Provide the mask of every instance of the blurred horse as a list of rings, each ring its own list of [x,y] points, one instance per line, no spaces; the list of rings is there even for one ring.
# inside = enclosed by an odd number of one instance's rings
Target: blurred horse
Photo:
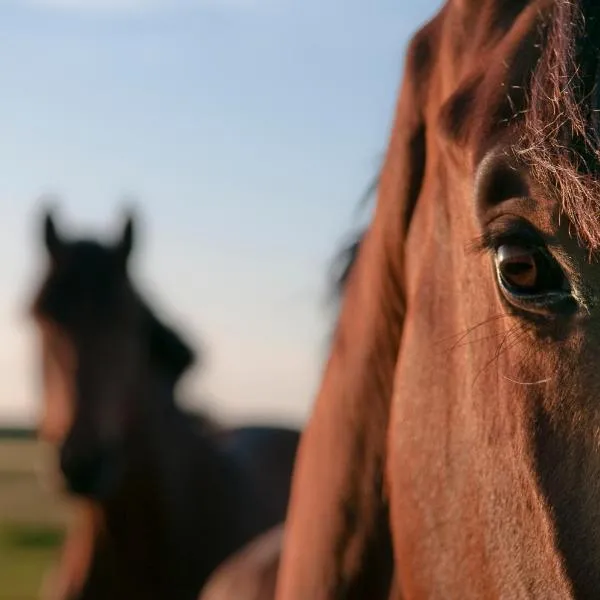
[[[299,431],[274,427],[245,427],[227,431],[203,416],[193,417],[181,411],[175,400],[175,385],[194,361],[194,353],[178,334],[159,319],[135,289],[128,274],[128,264],[134,241],[133,219],[129,218],[119,239],[112,245],[90,240],[67,241],[58,232],[51,214],[44,219],[44,241],[49,260],[48,270],[36,294],[31,311],[41,343],[44,400],[40,436],[57,446],[61,472],[68,492],[82,500],[63,551],[62,563],[45,589],[61,600],[125,599],[194,600],[213,569],[252,539],[284,520]]]

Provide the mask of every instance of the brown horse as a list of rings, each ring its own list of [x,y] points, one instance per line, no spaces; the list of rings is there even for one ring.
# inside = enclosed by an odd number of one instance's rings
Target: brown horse
[[[597,598],[600,588],[600,371],[596,365],[600,351],[600,118],[600,4],[595,0],[450,0],[411,42],[375,212],[348,283],[335,341],[313,413],[301,443],[294,476],[277,600],[375,599],[544,599]]]
[[[60,466],[69,492],[84,499],[63,553],[66,563],[53,578],[56,586],[63,589],[63,598],[100,599],[194,600],[215,567],[245,544],[284,519],[299,431],[273,427],[247,427],[225,431],[203,417],[191,417],[177,407],[174,388],[184,371],[192,364],[193,353],[186,343],[154,313],[136,291],[128,275],[128,261],[133,245],[133,222],[129,219],[120,239],[113,246],[89,240],[67,241],[60,236],[49,213],[45,219],[44,239],[50,266],[34,300],[32,312],[41,338],[45,412],[39,432],[59,448]]]

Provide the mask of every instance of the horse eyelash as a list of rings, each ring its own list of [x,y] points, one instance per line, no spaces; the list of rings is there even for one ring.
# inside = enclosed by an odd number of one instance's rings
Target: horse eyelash
[[[519,240],[516,228],[512,230],[496,231],[487,231],[471,240],[467,245],[467,253],[470,254],[480,255],[486,253],[493,253],[503,244]]]
[[[515,223],[501,229],[494,230],[492,229],[486,231],[469,242],[466,249],[468,254],[479,254],[495,252],[501,245],[509,243],[522,244],[524,243],[537,246],[545,244],[532,232],[526,229],[520,223]]]
[[[493,236],[490,232],[486,232],[480,235],[479,235],[473,239],[467,244],[466,249],[467,254],[481,255],[482,254],[495,251],[498,246],[497,241],[498,241],[497,236]]]

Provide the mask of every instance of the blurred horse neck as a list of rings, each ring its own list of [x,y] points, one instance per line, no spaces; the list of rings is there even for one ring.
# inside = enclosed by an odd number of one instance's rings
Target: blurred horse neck
[[[132,581],[144,581],[156,591],[166,584],[161,580],[174,550],[171,512],[184,492],[188,478],[181,471],[187,466],[183,450],[189,446],[190,431],[185,425],[185,416],[176,405],[172,385],[165,379],[151,375],[139,386],[137,404],[141,408],[126,442],[128,470],[115,494],[102,505],[106,527],[103,542],[107,545],[118,564],[126,564]],[[180,458],[180,465],[175,467],[174,455]],[[174,466],[180,476],[172,476]]]
[[[239,505],[247,491],[243,486],[243,478],[230,456],[220,450],[219,436],[213,434],[210,420],[188,414],[176,404],[172,383],[153,374],[140,388],[140,405],[144,407],[129,437],[130,467],[117,493],[103,505],[106,529],[104,542],[109,545],[118,565],[126,565],[132,588],[138,595],[141,587],[147,588],[152,597],[167,598],[176,581],[177,589],[197,585],[198,578],[205,579],[229,553],[237,535],[247,536],[245,528],[238,523]]]
[[[143,522],[144,531],[159,528],[163,520],[161,516],[175,502],[185,496],[191,486],[191,472],[196,465],[195,455],[199,454],[212,456],[216,453],[211,440],[198,435],[193,426],[193,420],[177,405],[172,381],[158,373],[150,373],[138,387],[136,403],[140,409],[133,422],[126,443],[128,470],[118,491],[103,505],[111,535],[122,535],[132,529],[136,520]],[[119,522],[121,518],[125,519],[121,527]]]

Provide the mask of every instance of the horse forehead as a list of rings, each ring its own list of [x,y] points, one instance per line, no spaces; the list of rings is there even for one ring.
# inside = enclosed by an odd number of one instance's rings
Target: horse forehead
[[[548,6],[557,0],[447,0],[446,7],[453,10],[457,18],[462,19],[465,25],[472,25],[474,21],[479,21],[479,24],[487,24],[491,28],[505,28],[510,26],[512,20],[521,12],[532,5],[539,7]]]
[[[79,241],[68,245],[58,263],[51,265],[35,297],[32,308],[33,318],[46,323],[66,324],[78,319],[81,315],[113,317],[129,306],[125,292],[128,288],[126,275],[119,270],[110,249],[92,241]]]
[[[518,127],[527,108],[531,78],[542,51],[542,24],[552,3],[545,1],[526,1],[490,0],[477,3],[464,0],[450,3],[453,11],[448,9],[439,41],[437,68],[437,84],[433,83],[428,101],[436,120],[435,124],[442,140],[463,146],[468,144],[474,152],[473,157],[477,163],[493,143],[506,132]]]
[[[70,292],[78,291],[83,294],[102,291],[102,287],[117,280],[119,276],[113,256],[109,249],[95,242],[84,240],[73,244],[65,254],[63,263],[56,272],[64,285],[70,284]]]
[[[115,271],[115,263],[111,249],[107,246],[94,240],[82,239],[66,243],[63,251],[63,255],[60,260],[59,271],[80,275],[96,276],[101,275],[107,276]]]

